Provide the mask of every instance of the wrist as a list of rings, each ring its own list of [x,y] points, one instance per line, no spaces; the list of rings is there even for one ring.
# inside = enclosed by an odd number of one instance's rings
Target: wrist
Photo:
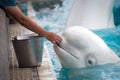
[[[48,33],[48,31],[45,31],[43,34],[44,37],[46,37]]]

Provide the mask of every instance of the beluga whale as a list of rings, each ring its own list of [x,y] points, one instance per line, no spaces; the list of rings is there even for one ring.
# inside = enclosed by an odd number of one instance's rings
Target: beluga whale
[[[114,1],[116,0],[74,0],[74,2],[69,14],[68,17],[67,21],[66,26],[65,28],[73,26],[80,26],[85,27],[89,29],[98,29],[109,28],[113,28],[115,27],[114,23],[113,12]]]
[[[61,36],[62,38],[62,42],[58,45],[54,45],[54,50],[55,52],[58,56],[62,65],[62,67],[69,68],[82,68],[90,66],[101,65],[109,63],[117,63],[120,59],[113,50],[109,48],[105,42],[97,35],[90,30],[86,28],[79,26],[71,26],[73,27],[66,28],[63,32]]]

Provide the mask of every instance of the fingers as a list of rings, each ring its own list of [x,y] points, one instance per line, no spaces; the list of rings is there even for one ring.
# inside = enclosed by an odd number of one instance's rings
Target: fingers
[[[62,40],[63,39],[59,36],[58,36],[51,42],[54,44],[60,44],[60,43]]]
[[[54,44],[59,44],[62,40],[62,38],[60,36],[53,32],[49,32],[46,34],[46,38]]]
[[[58,44],[63,40],[61,38],[57,38],[53,40],[52,43],[54,44]]]

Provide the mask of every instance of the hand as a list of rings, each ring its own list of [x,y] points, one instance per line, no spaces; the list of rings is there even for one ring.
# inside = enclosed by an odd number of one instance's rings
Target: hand
[[[53,32],[46,32],[45,35],[46,38],[54,44],[59,44],[62,40],[62,38],[60,36]]]

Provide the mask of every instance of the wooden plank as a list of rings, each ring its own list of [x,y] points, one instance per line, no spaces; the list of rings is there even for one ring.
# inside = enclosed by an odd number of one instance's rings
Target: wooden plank
[[[8,61],[8,33],[7,28],[8,28],[7,24],[7,20],[6,15],[2,9],[0,9],[0,80],[9,80],[9,73],[8,75],[9,71],[9,67],[7,66],[9,66]]]
[[[13,42],[9,42],[10,46],[9,49],[10,53],[9,57],[10,65],[10,80],[39,80],[39,78],[38,74],[37,67],[29,68],[19,68],[15,53],[12,43]],[[13,36],[16,36],[23,35],[31,33],[32,32],[23,27],[18,24],[11,24],[13,25],[9,25],[10,30],[9,28],[10,32],[9,30],[11,38],[11,40]]]
[[[10,59],[10,63],[11,63],[10,67],[11,65],[10,70],[10,80],[57,80],[57,79],[53,70],[53,68],[50,58],[46,45],[44,48],[43,55],[43,61],[41,66],[36,68],[18,68],[17,60],[16,59],[14,50],[12,45],[10,41],[11,46],[10,44],[10,54],[11,52]],[[9,33],[10,31],[11,38],[15,36],[24,35],[32,33],[32,32],[27,29],[23,27],[18,24],[13,24],[8,27],[10,27],[9,31],[10,29]],[[35,20],[35,16],[30,14],[31,13],[33,12],[31,5],[29,4],[31,4],[29,1],[28,6],[28,15],[31,19]]]

